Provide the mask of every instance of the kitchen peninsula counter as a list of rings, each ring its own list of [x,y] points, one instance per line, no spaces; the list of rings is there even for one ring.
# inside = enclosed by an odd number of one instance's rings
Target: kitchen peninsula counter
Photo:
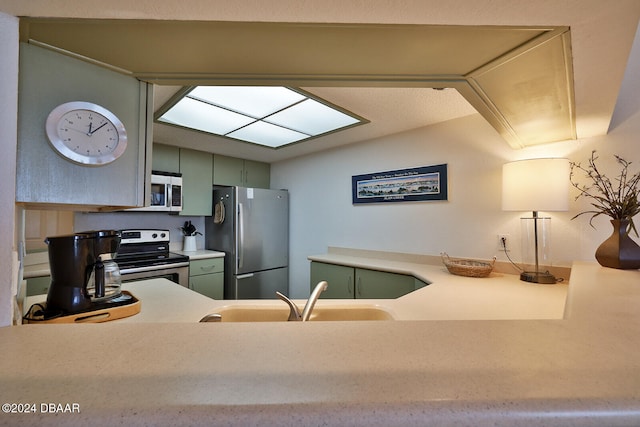
[[[29,325],[0,328],[3,356],[0,366],[0,401],[12,403],[36,403],[78,404],[80,413],[0,414],[0,425],[76,425],[99,424],[154,425],[439,425],[608,426],[640,424],[640,364],[635,354],[640,345],[640,272],[606,269],[595,263],[578,262],[573,265],[563,318],[515,320],[422,320],[358,322],[190,323],[109,322],[95,325]],[[453,277],[435,265],[426,272],[433,292]],[[468,286],[483,286],[490,281],[476,280]],[[411,300],[410,294],[395,301]],[[231,303],[211,300],[213,305]]]

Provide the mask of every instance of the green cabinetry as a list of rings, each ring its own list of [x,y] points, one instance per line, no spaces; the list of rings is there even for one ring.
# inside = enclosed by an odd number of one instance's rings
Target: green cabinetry
[[[224,299],[224,258],[220,257],[218,258],[211,258],[191,260],[189,268],[189,288],[194,291],[214,299]]]
[[[213,167],[213,157],[211,153],[153,143],[152,169],[157,171],[182,173],[183,183],[182,193],[183,201],[183,208],[179,215],[188,216],[212,216],[212,189]]]
[[[212,197],[213,155],[205,152],[188,149],[180,149],[180,171],[183,181],[183,208],[179,215],[192,216],[212,216]]]
[[[214,172],[213,182],[217,185],[224,185],[263,188],[270,188],[270,165],[266,163],[225,156],[219,155],[215,155],[213,160],[214,164]]]
[[[20,43],[19,84],[18,96],[16,176],[16,203],[37,204],[73,205],[79,210],[96,210],[101,206],[118,207],[137,207],[145,205],[146,163],[152,119],[150,106],[153,96],[153,85],[142,82],[133,77],[36,45]],[[95,103],[113,112],[125,125],[128,140],[126,150],[117,161],[97,167],[89,167],[76,164],[65,159],[52,149],[45,131],[45,123],[50,112],[59,105],[71,101],[83,101]]]
[[[153,143],[152,162],[152,170],[175,173],[180,173],[180,148],[178,147]]]
[[[323,280],[327,281],[329,285],[326,291],[321,294],[321,298],[338,299],[349,299],[353,298],[372,299],[391,299],[399,297],[427,285],[428,284],[410,275],[400,274],[319,262],[311,262],[311,274],[310,289],[313,289],[318,282]]]
[[[215,155],[201,151],[153,143],[152,170],[181,173],[183,180],[183,209],[179,214],[185,216],[212,216],[212,185],[232,185],[259,188],[269,188],[270,182],[270,164],[225,156]]]

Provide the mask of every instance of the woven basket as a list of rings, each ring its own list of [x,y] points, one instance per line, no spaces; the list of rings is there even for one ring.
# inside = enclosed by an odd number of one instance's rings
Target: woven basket
[[[496,258],[495,256],[491,262],[479,261],[475,260],[450,258],[447,253],[442,253],[441,256],[444,264],[451,274],[470,277],[487,277],[493,269]]]

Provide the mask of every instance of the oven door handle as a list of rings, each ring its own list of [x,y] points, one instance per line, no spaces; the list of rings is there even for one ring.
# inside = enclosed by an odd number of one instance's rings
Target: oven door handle
[[[179,263],[167,264],[162,266],[156,265],[151,266],[139,267],[125,268],[120,270],[121,275],[126,274],[130,274],[143,272],[154,271],[162,270],[170,268],[189,267],[189,262],[181,262]]]

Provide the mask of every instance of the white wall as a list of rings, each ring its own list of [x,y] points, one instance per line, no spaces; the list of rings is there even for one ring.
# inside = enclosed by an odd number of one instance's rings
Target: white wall
[[[15,249],[15,223],[16,219],[15,208],[15,161],[10,160],[16,158],[17,140],[17,97],[18,75],[18,18],[0,13],[0,71],[0,123],[0,158],[3,159],[0,169],[0,235],[2,239],[0,246],[0,287],[0,326],[11,325],[13,300],[12,283],[13,277],[12,260]]]
[[[640,170],[640,87],[640,43],[637,36],[609,134],[601,137],[551,144],[520,150],[512,150],[478,114],[404,133],[273,164],[271,180],[273,188],[288,188],[291,196],[290,295],[300,299],[309,295],[309,255],[326,253],[328,246],[335,246],[434,255],[445,251],[453,256],[489,259],[496,254],[500,260],[507,260],[497,249],[497,233],[510,233],[513,256],[519,257],[520,217],[526,214],[501,211],[501,167],[506,162],[520,159],[542,157],[567,157],[573,161],[585,163],[593,149],[597,150],[603,167],[611,178],[620,171],[612,154],[617,154],[633,162],[632,172]],[[449,200],[445,202],[424,202],[351,205],[351,175],[448,163]],[[552,217],[551,238],[554,265],[570,266],[573,260],[594,260],[595,249],[612,232],[606,216],[594,220],[595,230],[589,226],[588,216],[570,220],[575,214],[589,207],[584,199],[574,201],[576,191],[571,191],[570,212],[544,213]]]

